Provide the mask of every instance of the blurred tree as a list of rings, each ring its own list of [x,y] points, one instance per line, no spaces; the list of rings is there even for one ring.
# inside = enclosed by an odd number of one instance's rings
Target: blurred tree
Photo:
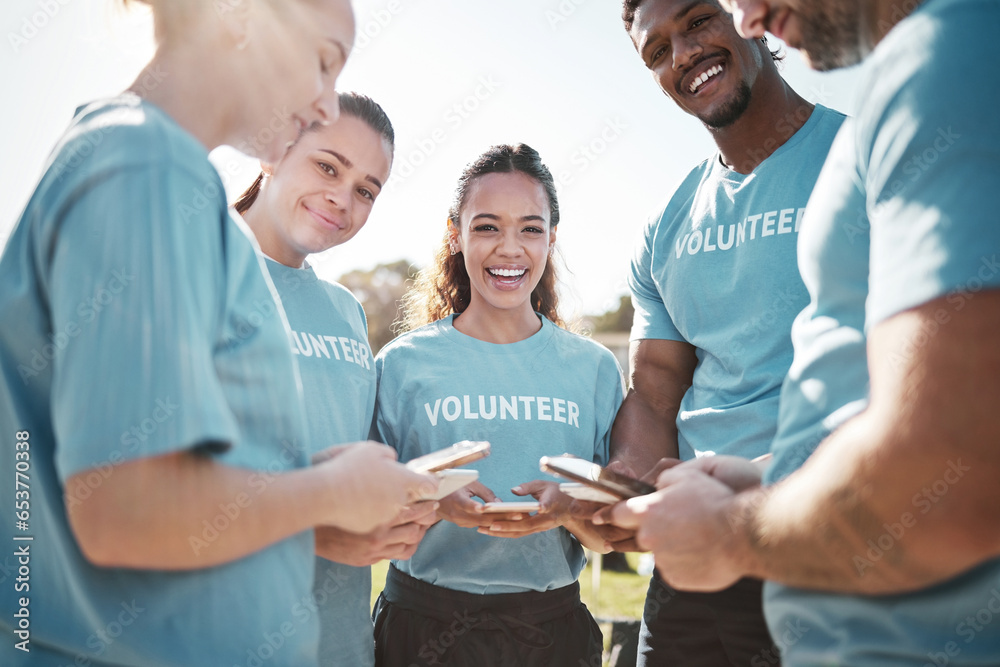
[[[381,348],[395,337],[392,326],[400,315],[400,301],[419,270],[410,264],[408,260],[402,259],[390,263],[380,264],[369,270],[355,270],[341,276],[337,281],[352,291],[362,304],[367,315],[369,330],[369,341],[373,354],[377,354]],[[629,295],[620,296],[618,307],[601,314],[584,316],[574,328],[599,338],[601,333],[630,332],[634,312]]]
[[[629,294],[620,297],[618,308],[599,315],[588,315],[583,318],[584,327],[594,334],[614,332],[630,332],[632,325],[634,311]]]
[[[413,268],[407,260],[399,260],[388,264],[381,264],[367,271],[355,270],[341,276],[338,281],[352,292],[361,303],[367,316],[369,331],[369,342],[373,354],[377,354],[382,347],[394,338],[392,325],[400,314],[400,302],[409,282],[415,277],[417,270]]]
[[[619,298],[618,307],[598,315],[586,315],[581,319],[582,329],[588,332],[594,340],[608,347],[615,355],[622,367],[628,369],[628,334],[631,330],[634,312],[630,296],[625,294]],[[614,551],[603,556],[601,566],[603,570],[627,573],[636,573],[628,562],[624,553]]]

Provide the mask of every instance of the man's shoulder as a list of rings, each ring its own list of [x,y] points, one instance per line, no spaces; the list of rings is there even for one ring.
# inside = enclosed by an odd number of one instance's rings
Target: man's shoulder
[[[994,68],[991,64],[997,22],[1000,18],[1000,4],[995,0],[926,0],[919,8],[892,28],[875,50],[866,66],[865,89],[871,90],[874,100],[896,94],[898,87],[917,81],[936,81],[943,86],[949,81],[977,81],[973,87],[977,94],[994,94],[994,88],[981,78],[992,76]],[[920,91],[933,103],[955,107],[956,101],[948,88],[930,88]],[[866,106],[870,106],[873,99],[868,99]]]
[[[995,57],[995,27],[1000,19],[1000,3],[995,0],[928,0],[908,17],[895,26],[875,50],[867,64],[862,86],[868,93],[858,115],[857,132],[859,149],[863,156],[884,157],[905,154],[899,147],[889,150],[889,141],[908,141],[914,149],[934,144],[942,133],[949,142],[954,135],[975,136],[981,145],[995,145],[1000,127],[995,110],[1000,100],[1000,85],[992,62]]]
[[[705,188],[713,189],[717,186],[712,181],[712,165],[719,160],[718,154],[714,154],[691,169],[686,175],[664,199],[653,209],[653,213],[648,220],[648,227],[653,228],[664,220],[674,217],[678,211],[684,211],[690,208],[692,200]]]
[[[848,117],[843,113],[817,103],[806,122],[768,159],[775,158],[781,161],[791,160],[798,163],[823,164],[836,137]],[[790,169],[790,165],[785,165],[781,168]]]
[[[814,113],[817,114],[818,124],[823,128],[828,130],[832,129],[834,134],[843,124],[847,118],[846,114],[835,109],[816,103]]]

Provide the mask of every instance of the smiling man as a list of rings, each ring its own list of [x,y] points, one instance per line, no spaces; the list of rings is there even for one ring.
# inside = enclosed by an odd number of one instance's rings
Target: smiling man
[[[773,444],[774,462],[760,486],[748,464],[732,457],[681,465],[660,475],[658,493],[614,507],[607,516],[622,527],[639,526],[638,542],[654,551],[660,571],[674,585],[695,590],[718,590],[747,575],[766,578],[765,607],[772,634],[785,638],[783,661],[789,665],[1000,665],[1000,538],[996,517],[1000,471],[1000,344],[1000,235],[995,202],[1000,175],[1000,77],[993,62],[1000,11],[998,0],[791,0],[768,2],[737,0],[736,21],[750,39],[769,29],[802,48],[813,67],[830,68],[868,59],[858,116],[844,123],[811,198],[800,242],[799,264],[812,301],[792,328],[796,356],[782,391],[778,433]]]
[[[843,115],[809,103],[787,85],[765,40],[740,38],[730,17],[716,1],[664,0],[627,0],[622,19],[640,57],[662,91],[686,113],[700,120],[720,150],[693,169],[648,224],[632,265],[630,285],[636,310],[631,337],[631,388],[614,426],[612,457],[638,473],[650,471],[661,458],[685,459],[729,453],[751,459],[766,453],[776,428],[780,385],[793,357],[789,334],[793,318],[809,301],[796,267],[796,244],[802,214]],[[641,641],[642,664],[745,665],[774,651],[761,610],[761,582],[746,578],[722,593],[680,593],[654,577],[647,596]],[[609,531],[606,536],[620,550],[630,549],[629,536]]]

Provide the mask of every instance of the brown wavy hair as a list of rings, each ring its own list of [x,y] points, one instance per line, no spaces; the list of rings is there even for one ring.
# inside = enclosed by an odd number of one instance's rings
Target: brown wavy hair
[[[396,325],[397,333],[414,329],[456,313],[460,314],[468,307],[471,299],[471,286],[462,251],[452,255],[450,251],[448,230],[446,231],[432,265],[420,271],[411,287],[404,296],[402,303],[403,315]],[[559,209],[553,176],[534,149],[524,143],[515,145],[497,145],[490,148],[465,167],[459,179],[448,217],[452,224],[460,226],[460,217],[472,185],[478,177],[493,173],[521,173],[537,181],[544,188],[550,207],[550,226],[554,229],[559,223]],[[550,255],[538,284],[532,292],[531,303],[534,310],[563,328],[566,324],[558,314],[557,273],[553,260]]]

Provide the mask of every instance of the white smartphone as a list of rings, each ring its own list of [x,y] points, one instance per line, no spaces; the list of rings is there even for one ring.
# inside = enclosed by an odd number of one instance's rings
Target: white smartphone
[[[439,500],[462,488],[478,479],[479,475],[478,470],[468,469],[446,469],[433,473],[440,483],[437,492],[430,495],[418,497],[418,501],[435,500]]]
[[[561,492],[575,499],[603,504],[611,504],[619,502],[621,499],[617,496],[609,492],[579,483],[571,482],[559,483],[559,488]]]
[[[449,447],[435,451],[409,461],[405,465],[411,470],[422,473],[429,473],[457,467],[480,459],[490,455],[490,443],[485,441],[461,441]]]
[[[615,496],[620,500],[648,494],[655,492],[656,487],[641,481],[604,468],[592,462],[567,454],[556,457],[543,456],[540,460],[540,469],[544,472],[571,480],[606,492]]]
[[[536,501],[513,501],[511,502],[490,502],[483,505],[484,513],[525,513],[536,512],[541,509],[540,503]]]

